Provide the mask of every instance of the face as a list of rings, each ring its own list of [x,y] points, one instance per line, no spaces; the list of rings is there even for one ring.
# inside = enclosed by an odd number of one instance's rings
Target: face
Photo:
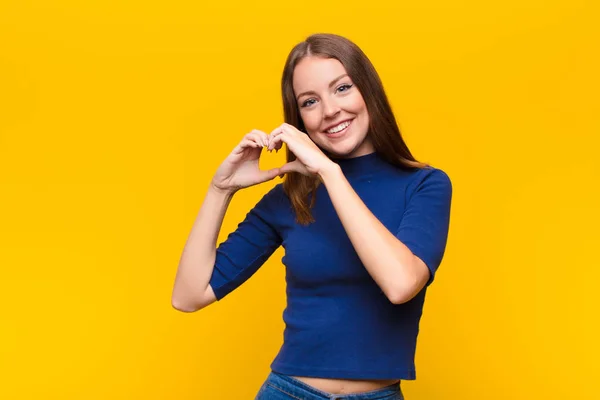
[[[295,67],[293,77],[293,87],[301,117],[309,137],[322,149],[334,158],[351,158],[371,153],[375,151],[373,144],[367,134],[369,125],[369,117],[366,106],[362,96],[348,75],[344,67],[338,60],[319,57],[305,57]]]

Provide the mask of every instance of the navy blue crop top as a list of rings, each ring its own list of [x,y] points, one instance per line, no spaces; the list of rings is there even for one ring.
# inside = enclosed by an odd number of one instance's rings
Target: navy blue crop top
[[[390,302],[362,264],[339,219],[324,185],[318,187],[312,213],[316,221],[306,227],[297,223],[291,204],[280,183],[267,192],[232,233],[217,248],[215,266],[209,283],[219,301],[252,276],[280,245],[286,249],[282,261],[286,269],[286,284],[287,304],[283,314],[285,325],[283,345],[270,367],[274,372],[297,376],[349,379],[416,379],[415,350],[425,295],[443,258],[448,236],[452,191],[452,184],[447,174],[438,168],[404,169],[389,164],[377,152],[353,158],[336,160],[350,184],[373,214],[403,243],[426,264],[431,274],[427,285],[411,301],[396,305]]]

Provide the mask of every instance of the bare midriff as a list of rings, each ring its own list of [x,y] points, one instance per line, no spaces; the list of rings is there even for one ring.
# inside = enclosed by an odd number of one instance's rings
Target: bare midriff
[[[399,379],[385,380],[355,380],[337,379],[319,378],[309,377],[293,376],[294,378],[303,382],[310,386],[325,392],[333,394],[349,394],[366,392],[376,390],[391,385],[400,381]]]

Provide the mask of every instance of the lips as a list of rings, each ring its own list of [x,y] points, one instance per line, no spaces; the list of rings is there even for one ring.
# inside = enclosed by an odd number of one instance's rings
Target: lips
[[[350,120],[347,120],[349,123],[345,128],[337,132],[333,133],[324,132],[328,139],[329,138],[333,139],[343,137],[351,126],[352,126],[353,120],[354,119]],[[346,121],[342,121],[342,123],[345,122],[347,122]],[[335,125],[336,126],[340,124]]]
[[[350,119],[343,120],[329,126],[323,130],[326,134],[330,134],[331,133],[327,132],[328,130],[340,125],[341,124],[347,122],[349,122],[353,120],[353,118],[348,118]]]

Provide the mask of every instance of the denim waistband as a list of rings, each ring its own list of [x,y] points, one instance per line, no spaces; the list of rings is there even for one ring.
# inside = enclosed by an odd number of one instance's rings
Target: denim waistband
[[[366,392],[345,394],[333,394],[322,391],[299,380],[293,377],[272,371],[267,378],[265,384],[269,384],[289,394],[298,398],[310,400],[320,400],[324,399],[331,400],[359,400],[392,399],[403,400],[400,386],[400,382],[381,388]],[[394,393],[398,396],[393,397]]]

